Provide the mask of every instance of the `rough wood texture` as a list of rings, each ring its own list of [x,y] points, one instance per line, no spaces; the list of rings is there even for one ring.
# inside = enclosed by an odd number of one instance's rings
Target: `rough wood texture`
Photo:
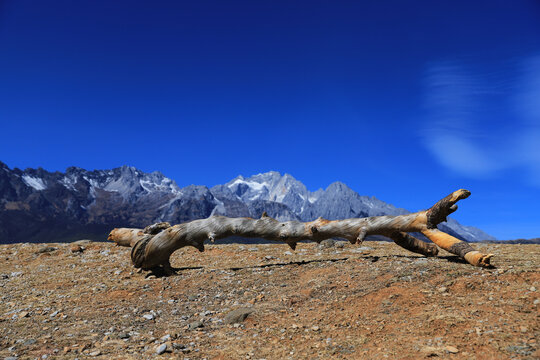
[[[436,229],[437,224],[445,220],[448,215],[457,209],[456,202],[469,196],[469,191],[461,189],[449,195],[427,210],[405,215],[393,216],[381,216],[330,221],[320,218],[313,221],[304,223],[296,221],[279,222],[264,213],[260,219],[244,218],[232,218],[217,216],[171,226],[167,223],[160,223],[149,226],[142,230],[121,228],[112,230],[108,238],[119,245],[132,247],[131,258],[136,268],[150,269],[161,267],[168,271],[171,269],[169,259],[172,253],[178,249],[187,246],[192,246],[203,252],[205,240],[215,241],[232,235],[253,238],[259,238],[284,242],[294,250],[298,241],[306,240],[320,242],[325,239],[336,237],[348,239],[352,243],[361,243],[366,235],[382,235],[393,239],[396,244],[414,252],[429,256],[435,256],[438,252],[437,246],[459,256],[475,266],[489,266],[492,254],[485,255],[474,250],[469,244]],[[413,237],[407,232],[421,232],[435,244],[428,244]]]

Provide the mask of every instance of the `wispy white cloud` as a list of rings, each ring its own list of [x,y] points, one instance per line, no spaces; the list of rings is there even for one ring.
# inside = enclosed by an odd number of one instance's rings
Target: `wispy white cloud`
[[[426,73],[426,85],[425,100],[429,115],[424,123],[423,134],[425,146],[441,164],[451,170],[466,176],[476,178],[486,178],[495,176],[508,169],[513,169],[522,174],[525,181],[540,186],[540,55],[515,62],[509,62],[489,71],[479,71],[474,67],[463,62],[442,62],[430,65]]]

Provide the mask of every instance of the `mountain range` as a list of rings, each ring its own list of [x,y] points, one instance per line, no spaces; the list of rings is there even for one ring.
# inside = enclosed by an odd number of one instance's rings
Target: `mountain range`
[[[281,221],[291,220],[310,221],[320,216],[327,219],[406,214],[408,210],[396,207],[372,196],[361,196],[342,182],[334,182],[324,190],[308,191],[305,185],[288,174],[283,175],[274,171],[248,177],[238,176],[225,184],[212,187],[193,185],[181,188],[176,183],[159,172],[145,173],[133,167],[125,166],[108,170],[89,170],[71,166],[64,172],[50,172],[43,169],[11,169],[0,161],[0,243],[29,242],[56,242],[83,239],[104,240],[111,229],[117,227],[143,227],[156,222],[165,221],[174,224],[215,215],[259,217],[265,211],[271,216]],[[440,229],[466,241],[496,240],[478,228],[461,225],[450,217],[447,222],[440,224]]]

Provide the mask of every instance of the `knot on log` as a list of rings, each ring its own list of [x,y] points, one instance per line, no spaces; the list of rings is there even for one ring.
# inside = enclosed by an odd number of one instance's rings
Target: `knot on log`
[[[426,214],[427,218],[427,225],[426,223],[428,229],[435,229],[439,223],[446,221],[448,215],[456,211],[458,207],[455,203],[460,200],[466,198],[470,196],[470,191],[464,189],[460,189],[440,200],[428,210]]]

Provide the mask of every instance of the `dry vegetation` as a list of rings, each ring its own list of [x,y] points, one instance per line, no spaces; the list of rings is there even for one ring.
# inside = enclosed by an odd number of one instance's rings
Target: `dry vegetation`
[[[295,253],[282,244],[254,245],[209,245],[203,254],[189,247],[178,250],[172,257],[172,266],[183,268],[173,277],[157,277],[135,272],[130,260],[130,250],[110,243],[83,242],[79,244],[30,244],[0,245],[0,285],[1,289],[0,326],[0,356],[25,358],[184,359],[415,359],[431,357],[455,359],[536,359],[540,357],[538,342],[539,334],[540,245],[475,245],[479,250],[495,253],[495,269],[475,268],[454,257],[425,258],[408,252],[391,243],[367,242],[361,247],[343,243],[325,248],[312,243],[300,243]],[[252,312],[242,321],[243,308]]]

